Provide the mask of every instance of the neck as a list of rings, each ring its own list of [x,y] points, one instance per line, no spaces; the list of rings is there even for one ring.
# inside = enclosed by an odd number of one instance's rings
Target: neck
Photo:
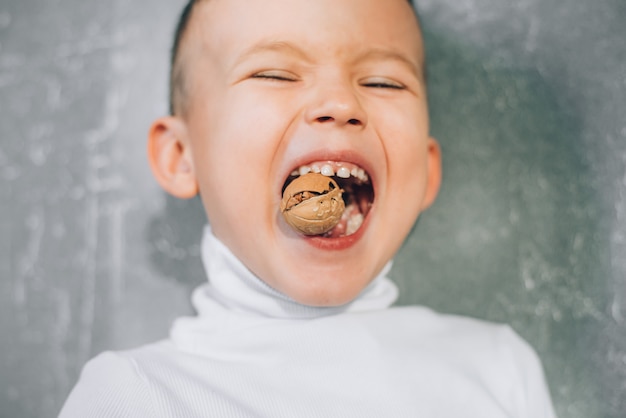
[[[396,300],[398,292],[396,287],[386,276],[392,266],[390,261],[379,274],[360,294],[356,299],[344,305],[335,307],[317,307],[300,304],[288,296],[272,288],[256,276],[241,263],[224,244],[213,235],[208,225],[204,232],[202,247],[202,258],[210,283],[200,288],[194,298],[194,304],[201,316],[203,312],[201,299],[208,298],[231,311],[235,312],[268,317],[299,319],[313,318],[334,315],[345,312],[356,312],[378,310],[387,308]]]

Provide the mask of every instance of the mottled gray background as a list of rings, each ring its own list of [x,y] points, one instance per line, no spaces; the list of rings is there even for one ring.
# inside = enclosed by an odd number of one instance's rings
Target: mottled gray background
[[[421,0],[428,47],[432,131],[443,143],[445,176],[440,200],[423,217],[399,256],[392,276],[402,289],[401,304],[420,303],[444,311],[509,323],[540,352],[560,417],[626,417],[626,13],[625,0],[566,1],[562,0]],[[173,26],[182,1],[0,0],[0,401],[0,417],[55,417],[85,361],[102,350],[125,348],[164,337],[173,318],[189,312],[188,292],[204,279],[198,256],[198,243],[204,216],[197,200],[182,203],[166,197],[152,181],[144,155],[145,135],[151,119],[166,112],[167,55]]]

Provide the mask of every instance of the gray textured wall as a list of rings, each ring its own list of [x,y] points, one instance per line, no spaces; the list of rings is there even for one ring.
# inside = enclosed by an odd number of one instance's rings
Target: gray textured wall
[[[537,349],[543,360],[560,417],[626,417],[626,47],[626,3],[622,0],[571,1],[553,0],[421,0],[428,47],[432,131],[443,143],[445,176],[441,198],[421,220],[399,256],[393,276],[402,289],[401,304],[420,303],[445,311],[509,323]],[[86,360],[104,349],[125,348],[164,337],[172,318],[190,312],[187,293],[204,279],[198,257],[199,228],[205,220],[198,201],[180,202],[166,197],[152,182],[144,155],[145,133],[152,118],[165,112],[167,56],[171,31],[182,1],[0,0],[0,345],[0,417],[54,417]]]

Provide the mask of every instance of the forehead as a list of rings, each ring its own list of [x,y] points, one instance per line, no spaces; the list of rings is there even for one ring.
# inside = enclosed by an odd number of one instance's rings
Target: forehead
[[[238,56],[257,45],[285,42],[296,45],[315,58],[334,55],[343,57],[366,54],[368,50],[387,51],[404,57],[419,69],[423,63],[423,48],[420,30],[414,13],[407,0],[208,0],[200,3],[195,8],[185,47],[203,55],[208,53],[215,59],[226,62],[238,60]]]

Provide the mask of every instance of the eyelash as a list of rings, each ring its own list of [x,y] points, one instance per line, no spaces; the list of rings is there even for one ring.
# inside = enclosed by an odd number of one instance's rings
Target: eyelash
[[[362,85],[366,87],[377,88],[391,89],[398,90],[402,90],[406,89],[406,87],[402,85],[398,84],[387,83],[381,82],[374,82],[370,83],[363,83]]]
[[[261,79],[265,79],[279,81],[284,81],[291,82],[298,81],[294,78],[293,78],[276,74],[256,73],[251,76],[252,78]]]
[[[292,77],[276,73],[268,72],[262,72],[258,73],[252,74],[251,78],[258,79],[264,79],[282,82],[294,82],[298,81],[296,77]],[[361,84],[364,87],[381,89],[400,90],[405,90],[407,86],[401,85],[403,84],[381,81],[376,82],[372,81],[373,82],[365,82]]]
[[[402,83],[394,79],[383,76],[372,76],[368,77],[362,78],[360,82],[362,86],[370,88],[384,89],[397,90],[404,90],[408,87]]]

